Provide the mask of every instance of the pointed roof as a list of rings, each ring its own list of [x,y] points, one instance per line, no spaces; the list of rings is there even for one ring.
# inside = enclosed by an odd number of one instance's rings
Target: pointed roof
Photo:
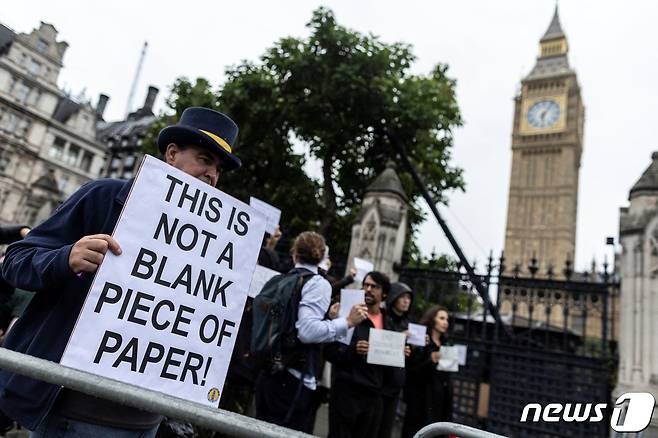
[[[565,35],[562,29],[559,18],[558,6],[556,2],[554,14],[551,22],[547,30],[543,36],[540,41],[544,41],[554,39],[565,37]]]
[[[634,197],[642,195],[658,195],[658,152],[653,152],[652,157],[652,162],[639,179],[631,189],[629,195],[629,199],[633,199]]]
[[[395,165],[390,159],[387,163],[386,168],[366,189],[365,193],[374,192],[387,192],[399,195],[403,200],[407,201],[408,199],[397,174],[395,170]]]

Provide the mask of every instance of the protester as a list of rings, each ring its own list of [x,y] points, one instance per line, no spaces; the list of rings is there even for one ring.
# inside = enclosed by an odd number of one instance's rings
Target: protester
[[[108,250],[120,256],[122,245],[128,246],[132,242],[118,242],[110,236],[117,222],[133,181],[105,179],[87,183],[59,207],[50,218],[32,230],[24,240],[15,243],[8,248],[3,267],[4,278],[13,286],[35,291],[36,295],[5,340],[5,347],[51,361],[59,362],[78,317],[95,273]],[[0,374],[0,409],[33,432],[32,437],[115,437],[153,437],[162,416],[99,399],[3,370]],[[237,125],[225,115],[206,108],[189,108],[184,111],[178,124],[167,127],[160,132],[157,143],[166,163],[214,187],[221,171],[239,168],[242,162],[231,152],[239,130]]]
[[[441,355],[440,348],[445,339],[449,325],[449,317],[448,310],[441,306],[434,306],[426,311],[419,324],[425,325],[429,334],[429,342],[427,346],[414,348],[408,362],[407,378],[404,390],[404,400],[406,404],[406,411],[402,437],[406,438],[411,437],[419,430],[425,426],[435,422],[450,421],[452,413],[452,387],[450,379],[450,373],[437,370],[437,365]]]
[[[368,318],[355,327],[349,346],[338,342],[325,347],[325,356],[332,364],[333,381],[330,394],[329,417],[329,438],[361,438],[376,437],[382,413],[382,404],[383,366],[368,364],[366,360],[368,349],[369,332],[371,328],[384,329],[384,314],[381,308],[381,303],[390,290],[390,282],[387,275],[374,271],[367,274],[363,280],[364,297],[368,312]]]
[[[383,405],[381,422],[378,435],[379,438],[390,438],[396,416],[398,402],[405,380],[405,368],[389,367],[384,368],[384,377],[382,391],[382,401]],[[409,312],[413,299],[413,293],[411,289],[407,284],[400,282],[396,282],[391,285],[390,292],[386,300],[386,312],[384,320],[384,328],[388,330],[399,332],[407,332],[409,325]],[[407,353],[410,353],[410,349],[407,345]]]
[[[302,284],[297,307],[296,338],[295,346],[287,350],[287,354],[294,359],[282,365],[261,371],[256,383],[256,415],[258,419],[308,433],[312,433],[312,393],[317,387],[320,344],[333,341],[347,333],[348,328],[356,326],[367,317],[367,308],[363,305],[355,305],[346,318],[329,319],[325,317],[329,309],[331,296],[331,286],[318,272],[318,265],[323,259],[325,248],[325,239],[316,232],[303,232],[295,239],[291,252],[296,267],[285,276],[271,280],[264,286],[264,290],[257,298],[261,297],[268,285],[292,276],[299,278],[308,278]],[[258,322],[254,314],[254,329]]]

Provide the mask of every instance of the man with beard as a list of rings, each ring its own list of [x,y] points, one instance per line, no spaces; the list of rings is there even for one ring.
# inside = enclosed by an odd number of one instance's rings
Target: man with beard
[[[381,304],[389,292],[390,282],[385,274],[374,271],[367,274],[362,283],[365,295],[365,303],[368,309],[368,318],[355,327],[350,344],[334,343],[325,348],[325,356],[334,366],[332,370],[333,378],[330,396],[329,417],[329,438],[376,437],[382,413],[382,391],[384,366],[366,363],[370,328],[384,329],[384,315]]]

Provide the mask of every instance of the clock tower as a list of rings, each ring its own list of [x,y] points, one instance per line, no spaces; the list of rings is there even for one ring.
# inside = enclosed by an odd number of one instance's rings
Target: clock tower
[[[560,23],[557,6],[547,31],[540,40],[540,52],[533,70],[521,81],[521,91],[515,98],[512,138],[512,160],[504,250],[508,266],[512,267],[518,264],[525,272],[533,257],[537,260],[540,269],[538,275],[545,276],[550,267],[557,274],[561,272],[567,260],[574,261],[579,175],[583,139],[584,109],[576,74],[569,66],[567,40]]]

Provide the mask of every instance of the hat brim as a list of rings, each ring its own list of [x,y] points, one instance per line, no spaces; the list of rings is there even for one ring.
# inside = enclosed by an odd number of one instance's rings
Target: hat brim
[[[185,146],[192,145],[201,147],[219,155],[223,169],[228,170],[234,170],[241,167],[241,160],[236,156],[225,149],[209,136],[197,129],[181,125],[173,125],[165,128],[160,132],[157,141],[160,152],[164,155],[167,147],[170,143],[174,143],[178,145]]]

